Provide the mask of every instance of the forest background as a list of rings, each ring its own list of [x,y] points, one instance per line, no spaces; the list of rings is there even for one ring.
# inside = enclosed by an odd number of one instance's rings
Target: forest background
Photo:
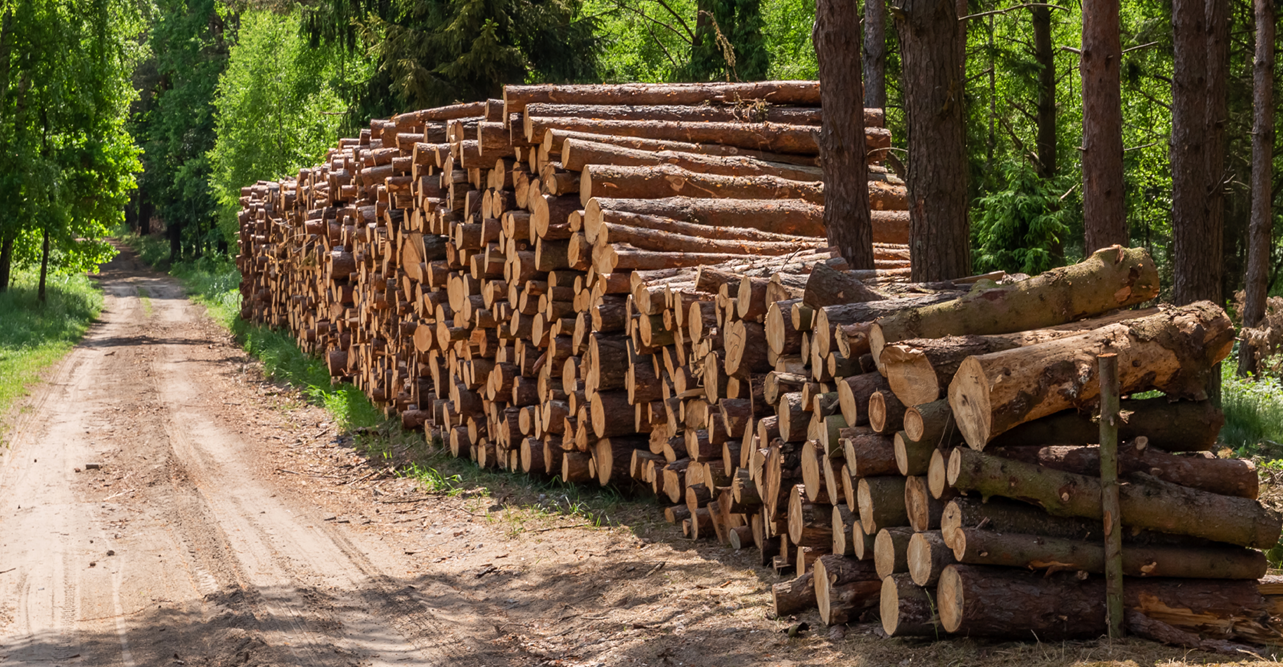
[[[112,252],[102,239],[122,222],[144,234],[164,229],[172,260],[225,257],[234,236],[240,186],[292,174],[318,161],[339,136],[353,136],[371,118],[458,101],[500,96],[503,83],[815,79],[818,67],[811,39],[815,0],[18,0],[0,0],[0,289],[8,284],[10,267],[33,267],[45,256],[54,272],[82,272]],[[1032,273],[1082,258],[1082,101],[1078,49],[1082,39],[1082,5],[1076,1],[1026,5],[974,0],[968,5],[965,98],[973,269]],[[1148,248],[1171,286],[1172,204],[1170,156],[1173,44],[1170,0],[1138,0],[1121,4],[1122,110],[1126,214],[1132,244]],[[1253,47],[1256,41],[1251,0],[1229,0],[1230,75],[1225,87],[1227,102],[1223,295],[1229,297],[1242,287],[1248,239]],[[899,77],[900,49],[888,15],[884,31],[887,122],[902,160],[908,140]],[[1270,293],[1282,292],[1283,244],[1275,240],[1271,256]],[[1275,149],[1272,194],[1277,227],[1283,184],[1283,153]]]

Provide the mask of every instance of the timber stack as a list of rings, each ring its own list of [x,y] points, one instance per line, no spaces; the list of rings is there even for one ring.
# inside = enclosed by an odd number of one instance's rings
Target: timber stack
[[[652,492],[687,536],[757,551],[763,564],[793,576],[773,590],[779,615],[817,608],[826,624],[879,618],[891,636],[1086,637],[1103,632],[1103,548],[1096,427],[1089,414],[1095,395],[1094,354],[1118,351],[1124,393],[1162,392],[1162,397],[1125,401],[1122,508],[1130,627],[1171,642],[1279,642],[1270,604],[1256,587],[1280,523],[1256,501],[1256,474],[1249,462],[1210,457],[1223,418],[1202,393],[1208,373],[1228,352],[1235,333],[1224,313],[1212,304],[1133,310],[1158,295],[1157,271],[1144,251],[1110,247],[1077,264],[1034,277],[994,274],[929,285],[909,282],[907,197],[903,182],[881,165],[890,141],[879,110],[865,110],[876,269],[853,271],[824,241],[822,171],[816,166],[819,92],[814,81],[743,84],[508,86],[503,99],[454,105],[377,120],[298,176],[242,189],[242,317],[292,331],[303,348],[324,358],[334,379],[352,381],[380,406],[477,465]]]

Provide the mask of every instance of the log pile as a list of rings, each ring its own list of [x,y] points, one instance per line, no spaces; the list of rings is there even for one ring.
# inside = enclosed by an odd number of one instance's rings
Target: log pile
[[[1209,458],[1222,417],[1199,392],[1210,368],[1228,353],[1234,331],[1215,305],[1128,310],[1157,296],[1157,273],[1144,251],[1106,248],[1082,263],[1030,278],[995,274],[936,284],[909,283],[907,194],[900,179],[880,165],[890,141],[879,110],[865,110],[877,269],[853,272],[824,242],[822,173],[816,166],[819,90],[813,82],[766,82],[749,84],[508,86],[503,97],[377,119],[358,138],[342,139],[319,166],[243,189],[241,223],[242,318],[290,330],[304,349],[324,358],[334,379],[352,381],[391,415],[481,466],[652,492],[687,536],[757,551],[762,563],[796,576],[774,588],[777,614],[817,608],[826,624],[880,617],[888,635],[1066,637],[1098,635],[1103,544],[1091,405],[1098,389],[1085,361],[1104,349],[1119,352],[1125,393],[1161,390],[1167,397],[1125,401],[1123,518],[1129,606],[1139,627],[1259,643],[1277,637],[1255,584],[1265,566],[1257,550],[1278,540],[1279,522],[1256,504],[1256,475],[1247,462]],[[993,598],[1012,588],[1025,597]]]

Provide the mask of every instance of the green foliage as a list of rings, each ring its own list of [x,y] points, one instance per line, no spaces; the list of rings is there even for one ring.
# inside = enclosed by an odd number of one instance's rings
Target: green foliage
[[[144,175],[140,182],[141,199],[155,206],[155,211],[182,244],[198,253],[221,238],[215,225],[216,203],[210,187],[211,166],[207,156],[215,143],[214,95],[219,78],[226,66],[230,45],[235,39],[237,15],[220,10],[217,0],[157,0],[148,42],[152,57],[141,65],[136,75],[142,95],[132,117],[132,130],[137,142],[144,147]]]
[[[357,94],[356,114],[390,115],[408,107],[422,108],[455,102],[499,97],[503,84],[527,82],[575,82],[596,80],[598,43],[594,33],[596,21],[582,15],[579,0],[451,0],[439,2],[344,0],[325,0],[305,10],[304,29],[314,45],[333,44],[349,49],[366,48],[376,61],[378,69]]]
[[[769,65],[768,77],[773,79],[794,80],[813,80],[818,78],[818,62],[811,39],[811,31],[816,11],[816,0],[764,0],[762,11]]]
[[[14,242],[14,260],[20,265],[38,262],[43,232],[49,231],[53,269],[82,270],[109,258],[112,249],[100,240],[118,222],[137,167],[137,155],[123,124],[133,92],[128,79],[137,55],[133,40],[142,26],[134,4],[123,0],[0,0],[0,237]]]
[[[36,298],[38,275],[36,271],[20,270],[15,275],[10,289],[0,294],[0,416],[4,415],[16,399],[25,394],[25,390],[39,378],[39,374],[66,354],[83,335],[99,313],[102,305],[102,292],[84,275],[57,274],[48,281],[46,302],[42,304]]]
[[[1221,442],[1241,455],[1270,454],[1272,458],[1283,457],[1283,383],[1277,377],[1243,378],[1236,375],[1234,362],[1230,361],[1222,363],[1222,407],[1227,421],[1221,432]]]
[[[251,10],[241,15],[237,42],[231,47],[228,64],[220,77],[212,104],[215,110],[215,145],[207,155],[211,170],[210,185],[219,209],[219,225],[230,240],[237,231],[236,213],[240,208],[240,188],[262,179],[274,179],[295,174],[300,168],[317,164],[342,133],[351,133],[355,129],[341,126],[349,106],[340,93],[367,80],[373,70],[367,60],[334,46],[310,48],[300,33],[300,11],[282,15],[262,10]]]
[[[759,80],[765,77],[768,67],[767,45],[762,32],[764,24],[760,0],[706,0],[699,4],[695,21],[696,28],[689,61],[684,73],[685,78],[696,81],[718,80],[745,81]]]
[[[976,201],[973,226],[973,262],[978,272],[999,270],[1032,274],[1040,273],[1062,263],[1056,252],[1063,245],[1068,227],[1066,221],[1068,214],[1060,200],[1061,184],[1040,178],[1028,163],[1021,161],[1004,165],[1005,182],[1002,187],[986,194]]]

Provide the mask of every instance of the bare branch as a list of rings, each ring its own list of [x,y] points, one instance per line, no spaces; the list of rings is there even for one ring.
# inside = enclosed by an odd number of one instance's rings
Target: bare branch
[[[1159,42],[1152,42],[1128,48],[1122,50],[1121,53],[1124,54],[1128,53],[1132,51],[1143,49],[1148,47],[1155,46],[1159,44]]]
[[[620,9],[628,11],[638,15],[647,20],[668,30],[687,43],[694,45],[693,35],[688,28],[683,24],[682,26],[690,36],[689,37],[673,26],[665,23],[654,18],[637,8],[630,6],[622,0],[614,0],[613,4]]]

